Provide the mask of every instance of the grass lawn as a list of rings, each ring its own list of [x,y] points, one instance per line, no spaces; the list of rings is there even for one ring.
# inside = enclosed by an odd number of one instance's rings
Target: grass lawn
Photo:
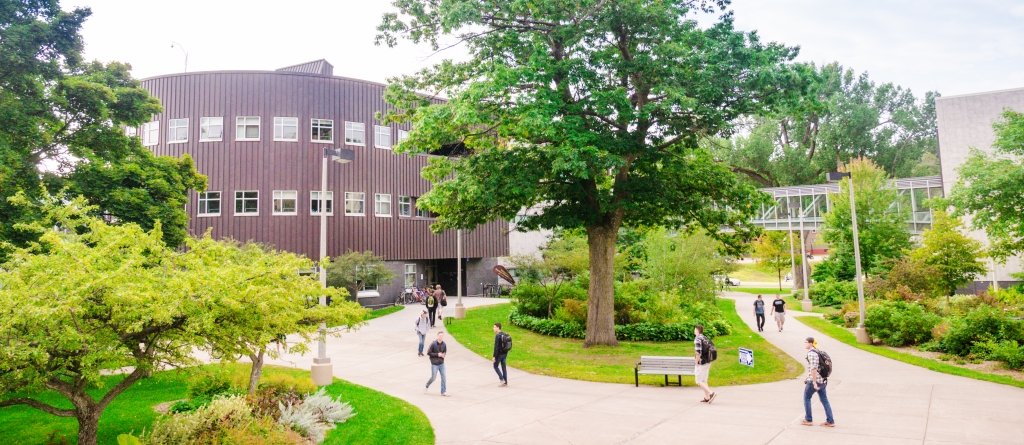
[[[812,305],[812,309],[811,312],[818,313],[825,315],[829,315],[839,311],[840,307],[835,307]],[[788,306],[794,310],[802,310],[802,294],[798,299],[791,296],[784,297],[784,300]]]
[[[756,263],[735,263],[733,271],[726,274],[730,277],[739,279],[741,283],[746,282],[778,282],[778,274],[774,271],[763,268]],[[785,275],[786,271],[782,273]]]
[[[402,305],[393,305],[395,306],[390,306],[372,310],[369,313],[366,320],[370,320],[394,313],[402,310],[406,307]]]
[[[414,444],[434,444],[434,433],[424,413],[417,408],[401,400],[362,386],[336,379],[332,385],[327,386],[327,392],[334,396],[341,395],[342,400],[353,405],[357,415],[328,434],[324,444],[374,444],[391,443]],[[137,383],[118,397],[105,411],[100,421],[98,438],[99,444],[116,443],[117,434],[130,433],[138,435],[150,426],[159,415],[152,409],[155,404],[186,398],[188,376],[198,368],[189,368],[179,371],[164,371]],[[24,406],[0,408],[0,443],[44,444],[51,435],[67,437],[70,443],[76,443],[77,423],[74,418],[61,418]],[[264,376],[284,373],[299,376],[309,376],[307,370],[269,366],[265,366]],[[51,394],[45,399],[51,403],[59,400],[56,394]],[[106,382],[113,385],[120,377],[109,377]],[[226,366],[249,368],[244,363]]]
[[[581,380],[632,384],[634,380],[633,368],[642,355],[693,356],[693,342],[620,342],[618,347],[597,346],[583,349],[581,340],[545,336],[511,325],[508,321],[511,303],[470,309],[464,319],[454,321],[446,328],[460,343],[481,356],[490,359],[493,345],[492,323],[500,321],[514,340],[514,347],[508,357],[509,366],[536,374]],[[714,385],[729,385],[767,382],[796,377],[803,370],[801,365],[748,328],[740,319],[731,300],[719,299],[718,304],[733,327],[734,334],[713,338],[720,356],[712,368],[709,384]],[[755,367],[749,368],[738,363],[738,347],[751,348],[755,353]],[[658,375],[640,376],[641,383],[652,385],[663,385],[665,377]],[[693,376],[684,377],[684,384],[693,385]]]
[[[776,287],[771,287],[767,288],[761,287],[731,287],[727,288],[728,291],[741,292],[757,295],[757,294],[772,295],[780,294],[785,295],[792,294],[792,290],[784,285],[783,289],[781,291]]]
[[[938,372],[1024,388],[1024,381],[1011,378],[1007,376],[986,373],[960,367],[937,360],[921,357],[880,346],[862,344],[857,342],[854,334],[849,330],[818,317],[808,316],[796,317],[801,322],[829,336],[846,344],[875,354]]]

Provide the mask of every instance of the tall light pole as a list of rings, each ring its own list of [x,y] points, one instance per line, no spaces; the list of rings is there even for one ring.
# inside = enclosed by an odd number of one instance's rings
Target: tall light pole
[[[455,309],[455,319],[464,319],[466,310],[461,300],[463,284],[462,281],[462,230],[458,229],[456,234],[457,240],[457,303]]]
[[[336,149],[324,148],[323,154],[321,176],[321,186],[319,198],[320,226],[319,254],[320,258],[318,265],[320,282],[323,289],[327,288],[327,269],[322,265],[327,256],[327,210],[326,206],[327,184],[327,168],[329,159],[344,164],[354,161],[354,151],[349,149]],[[333,381],[333,366],[330,359],[326,353],[326,334],[327,328],[326,323],[321,323],[318,335],[317,357],[313,361],[311,369],[311,375],[315,384],[319,386],[330,385]],[[320,295],[319,304],[323,306],[327,305],[327,295]],[[332,212],[334,206],[332,197]]]
[[[177,48],[183,52],[184,56],[184,71],[182,72],[187,72],[188,58],[188,53],[186,49],[180,43],[173,41],[171,43],[171,48]]]
[[[870,344],[871,340],[864,325],[865,313],[865,303],[863,285],[863,281],[859,242],[859,235],[856,208],[854,186],[852,175],[848,172],[830,172],[827,179],[831,182],[838,182],[843,178],[847,178],[851,211],[851,216],[853,243],[855,259],[855,266],[859,311],[859,320],[858,325],[855,329],[855,333],[858,343]]]

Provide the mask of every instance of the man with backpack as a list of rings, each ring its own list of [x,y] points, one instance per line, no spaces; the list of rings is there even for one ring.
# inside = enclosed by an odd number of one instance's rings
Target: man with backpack
[[[712,342],[704,334],[704,326],[698,323],[694,328],[695,340],[694,338],[695,376],[695,383],[705,392],[705,397],[701,402],[711,403],[717,395],[712,391],[708,384],[709,375],[711,364],[717,357],[717,352]]]
[[[436,300],[439,307],[437,308],[438,318],[443,322],[444,314],[444,310],[447,305],[447,301],[446,294],[439,284],[437,284],[433,293],[433,295]]]
[[[805,341],[805,348],[807,352],[806,358],[808,365],[808,374],[805,384],[804,397],[805,417],[801,424],[808,426],[812,425],[811,399],[814,393],[817,393],[825,411],[826,421],[819,425],[827,427],[835,427],[834,419],[826,391],[828,380],[832,370],[832,363],[830,357],[823,351],[817,350],[817,343],[813,337],[807,337]]]
[[[429,315],[430,322],[430,326],[434,327],[435,323],[435,319],[438,306],[438,301],[433,292],[427,292],[427,296],[425,301],[425,305]]]
[[[498,375],[500,382],[499,386],[504,387],[508,386],[508,381],[506,363],[507,354],[511,350],[512,344],[512,340],[510,335],[502,331],[502,326],[500,322],[497,322],[492,326],[495,333],[494,346],[492,356],[494,370]]]

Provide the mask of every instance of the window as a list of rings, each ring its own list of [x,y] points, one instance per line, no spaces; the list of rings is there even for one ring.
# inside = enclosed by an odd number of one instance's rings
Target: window
[[[404,287],[409,288],[414,287],[416,282],[416,264],[404,264]]]
[[[260,138],[260,128],[261,120],[259,116],[240,116],[236,118],[236,141],[258,141]]]
[[[182,143],[188,141],[188,125],[189,119],[185,118],[181,119],[168,119],[168,143]]]
[[[416,212],[416,217],[423,218],[432,218],[434,217],[432,213],[426,210],[421,208],[417,205]]]
[[[124,128],[124,132],[126,136],[131,137],[138,137],[138,128],[129,126],[125,126]]]
[[[221,193],[218,191],[209,191],[205,192],[199,193],[198,200],[198,216],[220,216],[220,207]]]
[[[310,215],[320,215],[320,191],[310,191]],[[333,191],[329,191],[325,193],[325,199],[326,215],[333,215]]]
[[[376,282],[365,282],[362,287],[362,291],[377,291],[378,289],[378,283]],[[371,295],[366,295],[369,296]]]
[[[259,214],[259,191],[235,191],[235,209],[234,214],[237,216],[255,216]]]
[[[345,144],[360,145],[365,146],[365,123],[348,122],[346,120],[345,125]]]
[[[345,214],[355,216],[365,216],[365,206],[364,202],[365,198],[365,193],[361,192],[345,192]]]
[[[219,117],[201,117],[200,124],[200,142],[209,141],[223,141],[223,117],[217,116]]]
[[[274,117],[274,132],[273,141],[298,141],[298,119],[295,117]]]
[[[385,126],[381,126],[375,125],[374,128],[375,133],[374,140],[374,146],[377,148],[381,148],[390,149],[392,146],[392,138],[391,131],[390,127]]]
[[[272,215],[297,215],[297,191],[281,191],[275,190],[273,193],[273,204]]]
[[[405,130],[398,130],[397,135],[397,142],[400,143],[405,140],[409,138],[409,132]]]
[[[412,216],[412,196],[398,196],[398,216],[403,216],[407,217]]]
[[[143,134],[142,137],[142,142],[144,146],[154,146],[158,144],[159,140],[159,121],[154,121],[143,124],[142,130]]]
[[[333,120],[327,119],[311,119],[311,142],[325,142],[329,143],[333,142]]]
[[[391,194],[375,194],[375,216],[383,216],[390,217],[392,216],[391,209]]]

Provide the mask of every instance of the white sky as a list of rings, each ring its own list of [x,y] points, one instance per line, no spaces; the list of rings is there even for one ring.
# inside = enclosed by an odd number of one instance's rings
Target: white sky
[[[335,65],[335,75],[382,82],[392,76],[410,73],[448,57],[458,57],[457,49],[435,55],[427,46],[417,48],[404,41],[396,49],[374,46],[375,29],[384,11],[392,9],[389,0],[338,0],[271,2],[224,0],[157,0],[64,0],[62,7],[89,6],[94,13],[83,28],[87,59],[129,62],[137,78],[180,72],[184,66],[184,54],[170,42],[177,42],[188,51],[188,71],[229,70],[267,70],[323,58]],[[802,47],[798,60],[825,63],[835,61],[868,74],[877,82],[893,82],[910,88],[919,96],[929,89],[948,95],[1024,87],[1024,0],[902,0],[897,2],[877,0],[733,0],[738,29],[757,30],[763,39]]]

